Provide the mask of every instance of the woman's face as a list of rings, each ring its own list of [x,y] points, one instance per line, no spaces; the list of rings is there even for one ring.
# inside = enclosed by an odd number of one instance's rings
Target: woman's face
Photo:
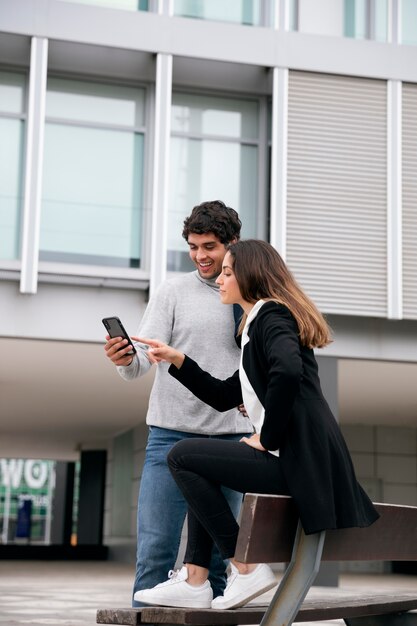
[[[216,282],[220,287],[220,297],[223,304],[235,304],[233,303],[243,304],[243,299],[233,269],[232,257],[228,251],[223,259],[222,271],[216,280]]]

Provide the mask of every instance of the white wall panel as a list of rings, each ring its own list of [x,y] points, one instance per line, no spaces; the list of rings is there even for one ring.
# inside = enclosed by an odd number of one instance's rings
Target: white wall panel
[[[386,156],[387,147],[386,128],[387,94],[385,82],[373,80],[290,71],[288,113],[288,186],[287,209],[287,262],[302,285],[324,312],[360,315],[387,316],[386,260],[387,197],[386,186],[387,167]]]
[[[411,84],[403,84],[403,136],[402,140],[403,146],[403,295],[403,312],[404,318],[417,319],[417,85]]]

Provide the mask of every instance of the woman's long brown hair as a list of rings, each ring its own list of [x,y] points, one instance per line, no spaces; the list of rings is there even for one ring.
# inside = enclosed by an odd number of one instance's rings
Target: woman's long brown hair
[[[303,291],[277,251],[270,244],[260,240],[248,239],[233,243],[227,248],[233,260],[233,271],[236,277],[243,299],[249,302],[254,303],[261,299],[275,301],[287,307],[297,322],[301,344],[313,348],[322,348],[332,342],[330,329],[324,318],[315,305]],[[246,317],[245,315],[240,327],[241,333]]]

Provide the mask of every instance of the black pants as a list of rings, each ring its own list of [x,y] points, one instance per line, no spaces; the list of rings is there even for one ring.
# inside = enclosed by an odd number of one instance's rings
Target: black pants
[[[283,474],[279,457],[255,449],[242,442],[195,438],[178,442],[168,454],[168,465],[173,476],[188,504],[188,540],[184,562],[208,568],[214,541],[224,559],[234,557],[239,527],[221,490],[221,485],[243,493],[248,492],[288,495],[288,489]]]

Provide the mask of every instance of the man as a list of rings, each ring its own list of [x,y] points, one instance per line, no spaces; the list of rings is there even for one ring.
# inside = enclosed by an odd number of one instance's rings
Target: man
[[[174,347],[179,346],[204,369],[208,369],[221,380],[231,374],[239,367],[240,351],[235,341],[233,306],[222,305],[215,280],[220,273],[227,244],[239,239],[241,224],[237,213],[219,200],[198,205],[184,222],[183,236],[188,243],[190,257],[196,267],[195,271],[165,281],[150,300],[138,331],[139,336],[160,339]],[[253,431],[249,421],[238,409],[223,413],[219,413],[197,399],[168,374],[168,364],[162,364],[157,369],[149,403],[147,418],[149,434],[138,500],[138,539],[136,573],[133,592],[152,587],[166,579],[167,572],[175,565],[187,506],[171,475],[166,462],[167,454],[175,443],[184,438],[207,437],[238,439]],[[144,344],[136,343],[137,354],[133,356],[127,354],[126,340],[108,338],[105,347],[107,356],[118,368],[119,375],[129,381],[146,373],[151,367]],[[210,568],[210,579],[215,597],[222,594],[225,584],[225,565],[216,549]],[[226,496],[236,516],[241,505],[241,494],[228,490]],[[133,606],[141,606],[140,602],[133,601]]]

